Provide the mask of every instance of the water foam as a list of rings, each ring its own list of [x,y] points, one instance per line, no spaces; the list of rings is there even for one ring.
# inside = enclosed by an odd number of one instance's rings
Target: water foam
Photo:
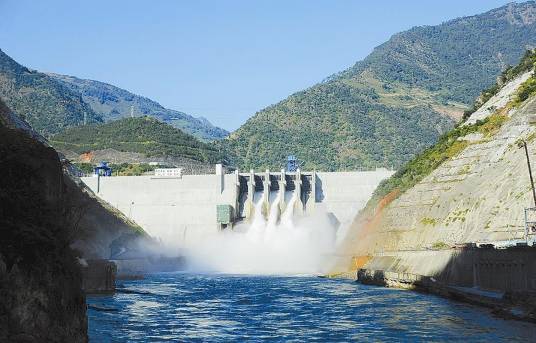
[[[278,192],[269,193],[269,211],[266,219],[263,214],[264,196],[262,192],[254,193],[254,212],[252,221],[248,223],[240,223],[231,230],[225,230],[195,242],[190,242],[185,250],[193,269],[235,274],[316,274],[325,273],[329,268],[336,246],[337,230],[330,221],[326,211],[319,205],[311,215],[303,216],[295,213],[297,195],[293,192],[287,192],[283,197],[286,205],[280,214],[281,196]]]

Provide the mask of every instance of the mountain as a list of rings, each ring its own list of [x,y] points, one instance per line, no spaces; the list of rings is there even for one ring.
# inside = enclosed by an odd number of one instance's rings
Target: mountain
[[[133,94],[120,88],[104,83],[96,81],[79,79],[75,77],[48,73],[43,73],[29,69],[19,64],[0,49],[0,96],[13,111],[24,118],[37,131],[47,137],[57,133],[68,127],[114,120],[130,116],[132,106],[135,117],[149,115],[191,134],[205,141],[217,140],[227,136],[228,132],[213,125],[204,118],[196,118],[181,112],[167,109],[147,98]]]
[[[93,110],[100,115],[107,121],[114,120],[131,116],[131,109],[134,116],[151,116],[193,135],[198,138],[207,141],[221,139],[225,137],[229,134],[226,130],[214,126],[205,118],[196,118],[182,112],[166,109],[158,103],[148,98],[136,95],[125,90],[109,84],[93,80],[81,79],[75,77],[49,73],[48,75],[58,81],[78,94],[81,94],[82,98]]]
[[[27,121],[37,131],[46,136],[56,133],[67,127],[81,125],[86,121],[87,123],[102,122],[103,118],[92,110],[90,106],[84,102],[80,94],[73,91],[59,82],[45,74],[27,68],[22,66],[0,50],[0,98],[4,100],[8,107]]]
[[[87,152],[109,149],[113,149],[122,152],[138,153],[148,157],[178,157],[200,162],[213,163],[219,161],[219,152],[213,145],[202,142],[178,129],[151,117],[125,118],[102,124],[94,124],[69,128],[50,138],[50,143],[57,149],[63,152],[72,151],[81,154]]]
[[[465,121],[441,137],[438,143],[418,155],[377,188],[372,198],[350,226],[340,251],[340,270],[358,270],[363,279],[376,278],[376,282],[409,288],[418,287],[435,291],[454,286],[461,286],[471,290],[483,289],[513,294],[534,292],[536,285],[528,282],[534,275],[536,249],[531,243],[535,236],[530,223],[534,217],[533,211],[523,211],[534,205],[527,161],[529,155],[532,160],[536,149],[536,51],[525,55],[520,65],[503,74],[492,95]],[[526,313],[518,316],[533,319],[536,303],[534,298],[503,296],[499,306],[514,304]]]
[[[379,166],[398,167],[432,144],[459,119],[482,89],[492,84],[499,72],[511,64],[516,64],[527,48],[536,46],[536,3],[532,1],[520,4],[514,3],[479,15],[455,19],[436,26],[417,27],[394,35],[385,43],[375,48],[371,54],[350,68],[257,113],[229,137],[225,143],[237,166],[242,169],[280,168],[288,154],[298,155],[303,169],[340,170]]]

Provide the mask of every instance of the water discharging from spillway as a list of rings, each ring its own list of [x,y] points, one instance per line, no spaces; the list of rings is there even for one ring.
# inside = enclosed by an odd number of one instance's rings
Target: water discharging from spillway
[[[268,199],[269,209],[267,215],[263,215],[264,197],[263,192],[256,192],[253,197],[254,209],[253,217],[250,223],[240,223],[231,230],[226,230],[189,244],[184,249],[193,269],[199,270],[238,274],[317,274],[327,272],[336,247],[336,231],[329,219],[326,212],[319,208],[309,215],[296,215],[295,210],[298,195],[294,192],[286,191],[282,200],[279,192],[270,192]],[[280,214],[281,199],[286,205]]]

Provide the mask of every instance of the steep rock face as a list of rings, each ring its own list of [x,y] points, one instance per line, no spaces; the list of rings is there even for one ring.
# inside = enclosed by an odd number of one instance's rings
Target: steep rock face
[[[115,86],[98,81],[75,78],[77,77],[55,74],[48,74],[48,75],[66,86],[81,95],[83,100],[97,113],[101,115],[106,121],[114,120],[131,116],[131,111],[134,116],[143,116],[148,115],[182,130],[202,140],[215,140],[224,138],[228,135],[227,131],[213,125],[204,118],[197,118],[182,112],[165,108],[158,103],[150,99],[135,94]]]
[[[80,253],[83,258],[90,259],[107,259],[111,257],[113,243],[120,240],[128,242],[125,245],[146,242],[152,242],[152,239],[134,222],[126,217],[112,206],[96,196],[81,180],[74,176],[69,176],[64,178],[70,206],[76,214],[77,224],[71,240],[71,247]]]
[[[488,116],[488,124],[483,124],[479,130],[458,139],[459,152],[442,164],[414,186],[398,196],[395,191],[387,195],[372,208],[368,207],[355,221],[346,242],[345,252],[354,258],[349,268],[359,268],[368,264],[371,257],[376,265],[381,265],[380,260],[391,261],[382,268],[396,268],[405,272],[432,276],[442,271],[453,258],[451,247],[469,243],[503,245],[524,239],[524,208],[533,206],[525,153],[518,145],[520,140],[526,140],[532,161],[536,150],[536,128],[533,123],[536,112],[536,97],[532,96],[516,108],[509,106],[488,111],[478,111],[474,114],[483,119]],[[512,100],[517,94],[515,85],[519,86],[519,78],[504,87],[508,92],[500,92],[489,101],[493,103],[505,103],[503,98]],[[528,75],[524,74],[519,77],[525,80]]]
[[[81,288],[82,284],[78,256],[88,259],[109,258],[112,251],[112,246],[126,246],[151,241],[141,228],[94,195],[77,177],[70,174],[71,168],[67,161],[61,160],[56,152],[43,137],[33,131],[27,123],[16,115],[0,100],[0,168],[3,174],[0,180],[0,342],[87,342],[87,324],[85,298]]]
[[[85,299],[81,289],[81,276],[75,255],[69,248],[69,238],[73,228],[70,211],[66,206],[65,187],[61,165],[54,150],[34,140],[21,131],[13,130],[0,124],[0,167],[4,173],[0,181],[0,227],[1,233],[0,258],[0,341],[19,342],[47,341],[52,342],[87,342],[87,325]]]
[[[65,207],[69,209],[73,226],[68,238],[69,242],[81,253],[84,258],[110,258],[110,247],[113,241],[119,238],[129,237],[133,240],[150,240],[143,230],[135,223],[124,216],[110,205],[99,198],[80,180],[67,160],[60,158],[62,170],[62,179],[64,190],[63,194]],[[22,132],[46,147],[50,147],[48,141],[32,129],[29,124],[14,113],[0,99],[0,124],[12,130]],[[56,159],[59,158],[56,152]]]
[[[391,166],[398,167],[428,146],[433,144],[441,134],[449,129],[482,89],[490,85],[501,70],[509,64],[516,64],[526,48],[536,46],[536,23],[534,17],[536,3],[532,1],[520,4],[514,3],[479,15],[452,20],[436,26],[417,27],[395,35],[388,41],[378,47],[366,58],[347,70],[332,76],[325,81],[306,90],[292,95],[286,99],[257,113],[231,135],[227,142],[238,166],[242,169],[271,167],[280,168],[284,162],[286,155],[295,154],[302,162],[303,169],[342,170],[362,167]]]

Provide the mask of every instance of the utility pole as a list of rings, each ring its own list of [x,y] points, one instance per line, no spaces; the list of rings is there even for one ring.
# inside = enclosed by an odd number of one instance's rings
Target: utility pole
[[[533,232],[536,227],[536,222],[532,221],[529,221],[529,211],[534,212],[536,209],[536,192],[535,190],[530,161],[527,144],[525,140],[521,139],[518,143],[519,148],[523,147],[525,151],[526,156],[529,175],[533,197],[534,207],[530,208],[525,208],[525,227],[524,238],[527,246],[529,242],[529,231]]]
[[[524,147],[525,152],[527,161],[528,168],[530,181],[531,183],[532,194],[533,194],[534,205],[536,208],[536,193],[534,185],[534,182],[532,174],[530,160],[528,151],[527,144],[525,140],[521,140],[520,144],[519,145]]]

